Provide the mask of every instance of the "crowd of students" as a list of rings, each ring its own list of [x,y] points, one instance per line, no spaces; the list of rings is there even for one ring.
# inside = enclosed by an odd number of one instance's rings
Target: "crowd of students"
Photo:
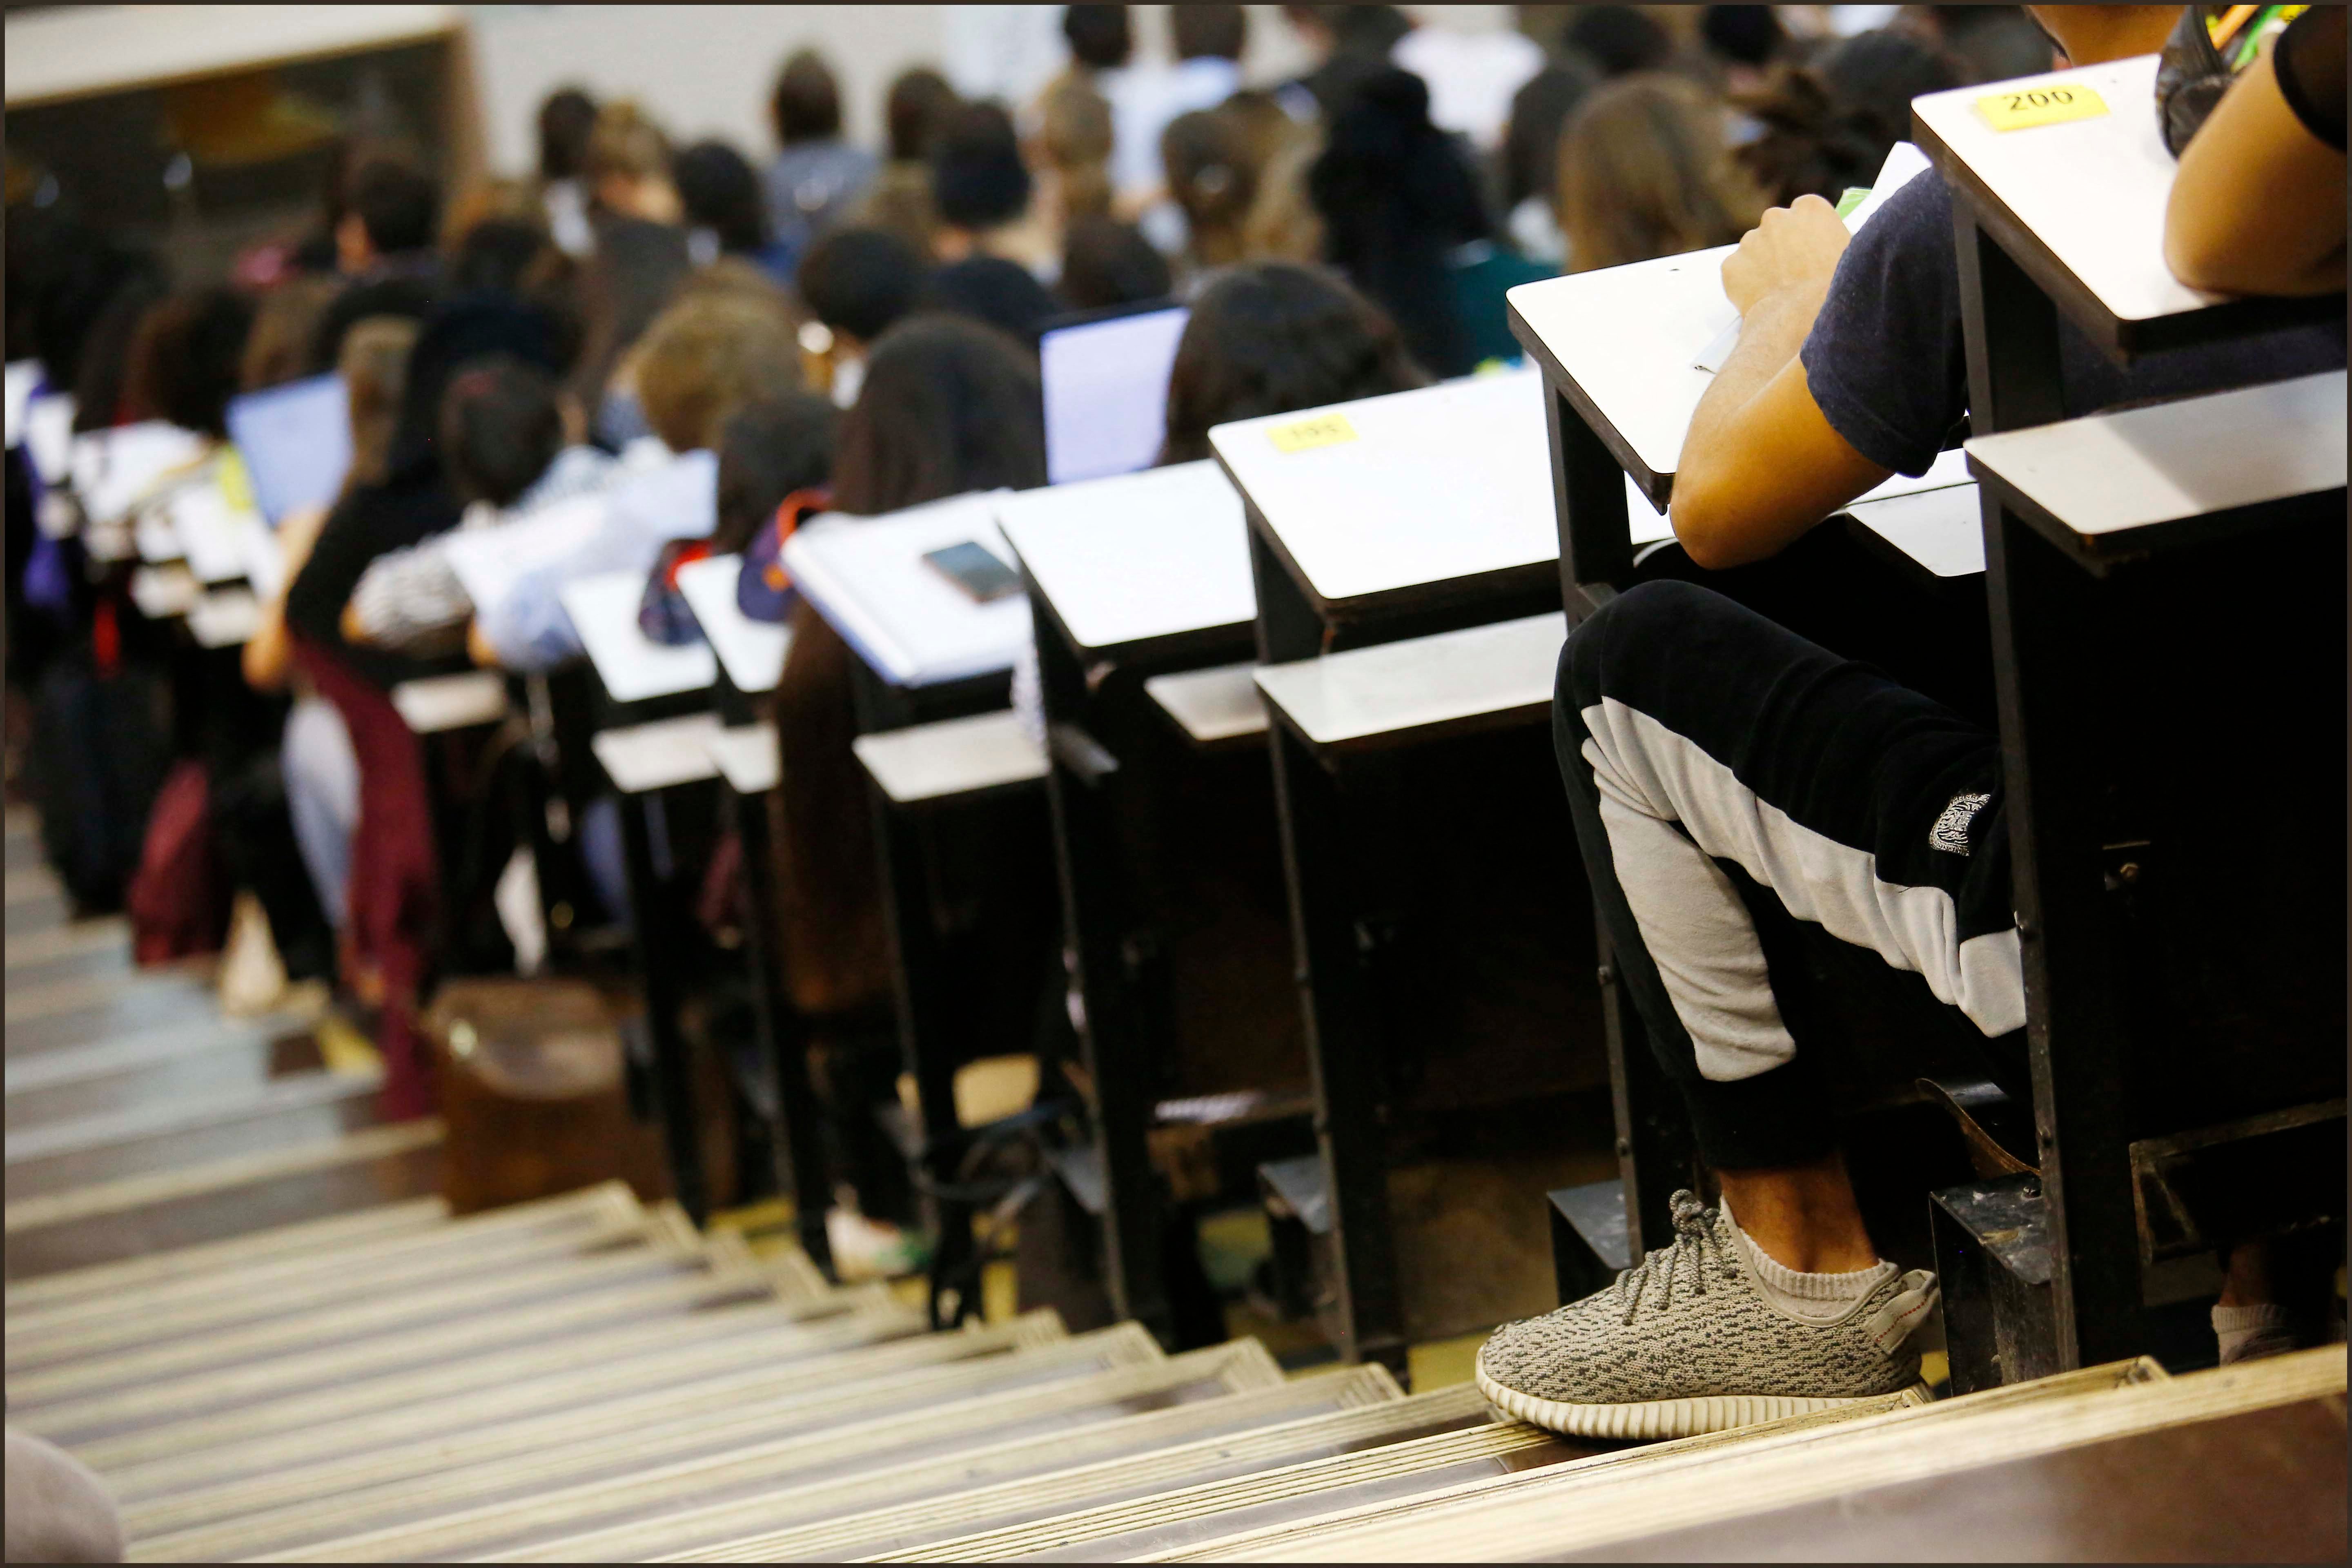
[[[449,937],[465,914],[425,805],[424,752],[389,700],[403,681],[476,666],[537,677],[580,658],[562,588],[598,573],[643,574],[649,636],[693,637],[674,604],[677,568],[698,553],[744,553],[743,607],[795,633],[772,709],[788,766],[776,795],[781,964],[805,1018],[838,1022],[830,1082],[845,1142],[873,1136],[861,1102],[891,1095],[888,953],[845,644],[773,575],[781,536],[819,509],[862,517],[1046,477],[1036,341],[1056,315],[1171,298],[1192,307],[1169,384],[1163,463],[1204,458],[1212,426],[1416,386],[1517,357],[1502,297],[1516,283],[1744,240],[1725,280],[1748,324],[1694,426],[1675,496],[1679,546],[1654,572],[1707,582],[1775,553],[1889,472],[1923,469],[1967,408],[1948,195],[1923,175],[1851,247],[1828,203],[1874,176],[1921,92],[2049,66],[2049,41],[2012,7],[1914,6],[1879,32],[1798,37],[1770,6],[1712,6],[1688,38],[1632,7],[1588,6],[1464,115],[1452,85],[1410,71],[1412,23],[1389,5],[1286,6],[1321,63],[1273,89],[1244,85],[1244,7],[1175,6],[1173,66],[1139,65],[1126,6],[1067,6],[1068,67],[1029,103],[967,102],[929,68],[890,84],[878,150],[845,140],[839,82],[813,52],[783,62],[771,108],[779,148],[763,169],[721,141],[678,147],[638,104],[563,89],[541,109],[537,173],[449,195],[397,149],[353,147],[338,165],[317,231],[248,254],[232,282],[170,278],[155,255],[49,212],[10,216],[8,358],[37,357],[84,430],[159,419],[202,437],[204,463],[234,464],[224,416],[232,395],[329,371],[348,389],[352,462],[338,500],[278,523],[285,577],[243,652],[241,693],[180,679],[171,754],[201,761],[227,882],[259,893],[283,963],[379,1015],[394,1110],[421,1112],[433,1100],[413,1020],[436,970],[479,960]],[[1787,632],[1686,587],[1629,595],[1570,645],[1561,756],[1586,840],[1633,858],[1625,824],[1689,823],[1690,803],[1650,798],[1595,713],[1737,694],[1674,675],[1680,658],[1757,674],[1806,658],[1790,631],[1843,648],[1846,630],[1785,610]],[[172,665],[169,637],[130,605],[121,573],[33,523],[33,483],[10,456],[10,679],[44,693],[36,752],[100,720],[74,680]],[[1767,989],[1727,985],[1714,1005],[1739,1015],[1738,1064],[1712,1071],[1705,1031],[1666,1029],[1707,1155],[1727,1172],[1830,1159],[1806,1118],[1757,1112],[1797,1070]],[[1933,725],[1965,763],[1979,838],[2000,816],[1984,676],[1873,651],[1951,713]],[[2327,361],[2330,342],[2280,340],[2223,364],[2159,355],[2149,379],[2081,388],[2084,407],[2274,376]],[[1892,1297],[1881,1267],[1854,1287],[1847,1231],[1759,1231],[1775,1201],[1736,1192],[1742,1221],[1789,1269],[1839,1277],[1835,1300]],[[1952,981],[1936,994],[1994,1037],[2020,1020],[2011,931],[2007,964],[1895,955]],[[1956,931],[1995,942],[2010,919],[1996,855],[1941,860],[1929,856],[1916,881],[1962,900]],[[2124,7],[2047,27],[2077,60],[2146,51],[2177,7]],[[609,796],[568,836],[610,921],[632,917]],[[450,563],[453,543],[505,530],[522,565],[480,603]],[[844,1152],[870,1215],[909,1214],[894,1154]],[[69,883],[90,908],[124,898],[137,857],[117,849]],[[163,767],[153,757],[115,767],[140,844]],[[69,774],[52,763],[43,802],[57,854],[73,860]],[[1625,951],[1672,944],[1629,878]],[[1651,716],[1702,747],[1740,713]],[[2225,251],[2185,231],[2180,263],[2226,283]],[[1666,889],[1694,841],[1667,829],[1646,850]],[[1940,752],[1919,765],[1941,811],[1960,765]],[[1003,1001],[1008,1036],[1034,1026],[1028,993]],[[1050,939],[1050,898],[1021,917]]]

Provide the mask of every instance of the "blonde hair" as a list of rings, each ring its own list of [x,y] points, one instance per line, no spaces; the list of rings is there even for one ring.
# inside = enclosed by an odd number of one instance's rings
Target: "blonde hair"
[[[420,327],[412,317],[370,316],[354,322],[343,336],[336,365],[347,390],[352,455],[342,493],[347,494],[359,486],[381,482],[385,475],[392,441],[404,392],[410,358]]]
[[[1717,109],[1696,87],[1662,74],[1643,73],[1612,81],[1591,94],[1562,128],[1558,165],[1558,214],[1572,271],[1591,270],[1736,242],[1759,216],[1764,202],[1733,168],[1716,121]]]
[[[1108,216],[1113,195],[1107,166],[1113,149],[1113,118],[1108,101],[1084,78],[1073,73],[1058,80],[1045,95],[1037,147],[1044,162],[1058,177],[1062,217],[1066,221],[1084,216]]]
[[[631,357],[635,386],[648,426],[674,451],[716,448],[725,420],[747,405],[801,389],[797,342],[785,312],[735,288],[691,292],[668,307],[653,322]]]
[[[241,358],[240,381],[244,391],[258,391],[312,374],[318,330],[331,304],[345,285],[341,278],[302,275],[281,280],[261,296]]]
[[[1307,173],[1323,149],[1321,136],[1308,132],[1270,155],[1261,174],[1255,198],[1242,226],[1242,246],[1244,258],[1251,260],[1285,260],[1313,264],[1321,260],[1324,244],[1324,225],[1307,191]]]
[[[609,176],[617,175],[634,180],[667,176],[671,162],[668,138],[633,100],[613,100],[600,106],[588,142],[584,169],[592,187]]]

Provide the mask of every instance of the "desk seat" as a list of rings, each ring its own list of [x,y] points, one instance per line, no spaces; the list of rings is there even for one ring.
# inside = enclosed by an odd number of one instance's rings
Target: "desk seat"
[[[1558,656],[1567,632],[1564,614],[1552,613],[1259,668],[1255,680],[1271,707],[1314,748],[1337,751],[1370,748],[1532,721],[1549,711]]]
[[[922,805],[1044,779],[1046,765],[1044,749],[1024,732],[1017,713],[1004,710],[971,717],[948,720],[858,737],[852,744],[858,760],[894,805]]]

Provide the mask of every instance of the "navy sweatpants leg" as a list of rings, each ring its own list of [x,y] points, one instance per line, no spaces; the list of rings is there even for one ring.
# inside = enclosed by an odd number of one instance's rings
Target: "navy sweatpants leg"
[[[1685,1094],[1702,1156],[1720,1169],[1800,1163],[1828,1152],[1833,1139],[1822,1082],[1781,1004],[1748,899],[1770,898],[1790,916],[1923,978],[1930,994],[1989,1038],[2011,1036],[2026,1019],[1996,736],[1867,666],[1839,658],[1706,588],[1668,581],[1633,588],[1576,628],[1561,655],[1554,710],[1556,747],[1583,856],[1626,981],[1665,1070]]]

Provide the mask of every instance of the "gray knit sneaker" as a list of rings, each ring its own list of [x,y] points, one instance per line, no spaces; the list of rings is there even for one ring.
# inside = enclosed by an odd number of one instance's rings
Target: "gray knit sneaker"
[[[1671,1199],[1676,1241],[1621,1273],[1612,1286],[1548,1314],[1503,1326],[1480,1349],[1475,1375],[1482,1393],[1500,1411],[1551,1430],[1583,1436],[1648,1438],[1684,1436],[1814,1411],[1917,1387],[1920,1354],[1908,1342],[1937,1300],[1936,1279],[1924,1269],[1890,1277],[1834,1322],[1808,1323],[1783,1313],[1759,1289],[1727,1213],[1706,1209],[1686,1190]]]

